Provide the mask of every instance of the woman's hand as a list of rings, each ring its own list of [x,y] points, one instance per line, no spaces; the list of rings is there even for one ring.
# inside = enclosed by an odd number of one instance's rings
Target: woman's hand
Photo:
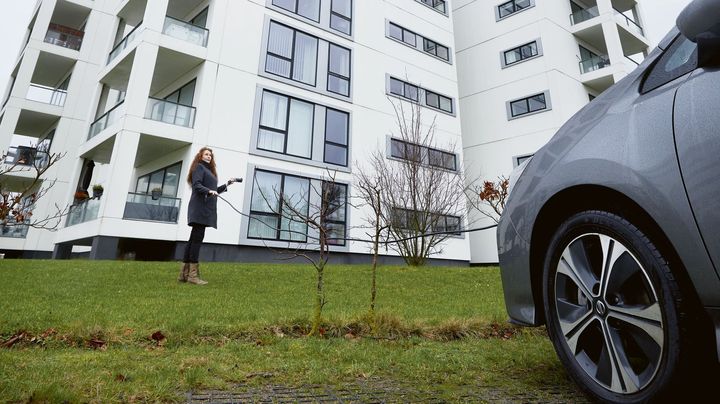
[[[209,197],[210,196],[216,196],[219,194],[216,191],[210,190],[208,192]]]

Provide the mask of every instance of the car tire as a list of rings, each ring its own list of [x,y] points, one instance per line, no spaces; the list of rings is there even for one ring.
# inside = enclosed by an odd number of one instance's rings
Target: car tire
[[[690,360],[684,304],[680,289],[666,260],[656,246],[642,231],[622,217],[609,212],[590,210],[575,214],[562,223],[551,239],[544,264],[543,294],[548,333],[560,360],[570,376],[591,399],[608,402],[627,403],[653,401],[672,396],[685,372],[686,362]]]

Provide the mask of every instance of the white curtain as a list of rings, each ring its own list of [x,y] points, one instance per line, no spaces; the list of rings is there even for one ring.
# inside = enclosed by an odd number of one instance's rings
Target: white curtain
[[[290,59],[292,55],[293,30],[287,27],[275,23],[271,23],[268,42],[268,52],[277,55]],[[290,77],[290,62],[276,57],[268,53],[266,63],[266,71],[286,77]]]
[[[289,129],[288,130],[287,153],[298,156],[309,158],[311,157],[311,153],[313,126],[313,117],[314,105],[293,99],[291,102]]]
[[[295,80],[303,82],[314,86],[316,82],[317,45],[318,47],[317,39],[304,34],[300,32],[296,32],[295,57],[292,78]]]
[[[284,132],[286,128],[287,101],[287,97],[264,91],[261,110],[261,118],[260,125],[266,127],[276,129]],[[260,129],[258,136],[258,148],[282,152],[284,147],[284,133]]]

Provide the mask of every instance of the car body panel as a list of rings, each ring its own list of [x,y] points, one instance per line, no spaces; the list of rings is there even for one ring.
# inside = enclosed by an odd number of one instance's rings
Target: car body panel
[[[720,281],[707,254],[686,195],[675,151],[673,128],[673,110],[676,91],[689,79],[688,74],[643,95],[638,91],[645,71],[662,52],[656,48],[638,69],[602,94],[568,121],[548,143],[537,152],[515,184],[498,227],[498,249],[507,310],[513,322],[529,325],[540,325],[543,307],[535,307],[536,298],[530,286],[532,281],[531,269],[542,271],[542,265],[531,265],[530,258],[536,221],[543,207],[558,193],[579,186],[600,186],[619,192],[635,202],[657,223],[676,250],[705,306],[720,305],[718,290]],[[666,47],[670,40],[663,40]]]

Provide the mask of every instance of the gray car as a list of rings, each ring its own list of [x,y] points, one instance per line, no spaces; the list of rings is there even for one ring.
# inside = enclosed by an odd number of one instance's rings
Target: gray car
[[[678,16],[677,25],[637,69],[572,117],[543,149],[511,175],[511,191],[498,228],[498,246],[506,306],[512,322],[530,326],[545,325],[560,360],[574,381],[592,398],[611,402],[644,402],[678,392],[708,366],[717,367],[720,338],[720,0],[695,0]]]

